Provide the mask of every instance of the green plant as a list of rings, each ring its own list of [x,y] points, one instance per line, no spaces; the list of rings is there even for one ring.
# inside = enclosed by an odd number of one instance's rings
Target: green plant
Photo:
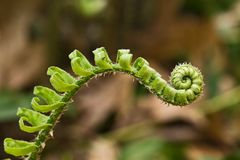
[[[20,129],[26,132],[31,133],[38,132],[37,137],[31,142],[19,140],[15,140],[11,138],[6,138],[4,141],[4,146],[5,152],[15,156],[20,156],[23,158],[31,160],[39,159],[41,153],[45,146],[46,141],[52,136],[54,127],[61,116],[67,108],[68,104],[72,102],[72,98],[80,88],[93,78],[107,72],[123,72],[133,76],[150,91],[165,102],[175,105],[183,106],[193,102],[201,93],[203,89],[203,77],[198,69],[189,64],[183,64],[176,66],[172,73],[171,72],[170,84],[161,78],[161,75],[151,68],[146,60],[140,57],[136,59],[134,63],[131,65],[132,58],[132,54],[130,54],[130,50],[124,49],[118,50],[116,63],[112,63],[104,47],[93,50],[96,66],[91,65],[84,55],[80,52],[76,50],[72,52],[69,56],[71,60],[71,65],[73,72],[79,77],[75,78],[70,75],[70,74],[59,68],[54,66],[48,68],[47,74],[50,76],[50,82],[57,92],[46,87],[40,86],[36,86],[33,92],[36,97],[33,98],[31,104],[34,110],[23,108],[19,108],[17,114],[20,118],[19,123]],[[42,113],[51,112],[49,116]]]

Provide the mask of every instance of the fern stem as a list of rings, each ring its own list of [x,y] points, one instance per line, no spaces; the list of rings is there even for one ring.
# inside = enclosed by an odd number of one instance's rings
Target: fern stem
[[[68,105],[65,105],[57,109],[51,113],[49,118],[48,123],[53,124],[53,125],[39,132],[39,133],[35,139],[34,141],[35,143],[38,147],[36,151],[37,152],[33,152],[25,159],[28,160],[35,160],[40,159],[40,155],[45,146],[46,141],[51,137],[51,132],[53,132],[53,129],[58,121],[61,117],[65,110],[67,110]],[[68,102],[68,104],[71,102],[72,97],[77,93],[79,89],[91,79],[94,77],[104,73],[111,72],[124,72],[134,76],[134,74],[135,73],[124,70],[115,68],[116,69],[104,69],[106,70],[100,69],[96,70],[94,75],[89,76],[80,78],[76,83],[77,86],[78,84],[78,87],[71,91],[66,93],[63,97],[61,101],[64,102]]]
[[[40,154],[44,148],[45,146],[46,141],[51,137],[51,133],[56,124],[61,117],[61,116],[67,108],[68,106],[68,104],[57,109],[51,113],[49,118],[48,123],[53,124],[53,125],[49,127],[44,130],[40,131],[38,135],[35,139],[35,143],[38,147],[38,150],[37,148],[36,152],[31,153],[28,158],[25,159],[29,160],[33,160],[40,159]],[[84,84],[89,80],[95,76],[87,76],[89,77],[84,77],[77,81],[76,83],[78,86],[79,87],[71,91],[66,93],[63,97],[61,101],[70,103],[71,99]]]

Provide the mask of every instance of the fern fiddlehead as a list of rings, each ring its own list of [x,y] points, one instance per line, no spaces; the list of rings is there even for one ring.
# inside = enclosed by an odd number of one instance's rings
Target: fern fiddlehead
[[[50,82],[56,91],[42,86],[36,86],[33,92],[35,96],[31,101],[31,105],[34,110],[23,108],[18,109],[17,115],[20,116],[19,123],[20,129],[26,132],[31,133],[38,132],[37,137],[31,142],[9,138],[4,139],[4,148],[6,153],[23,158],[23,159],[34,160],[39,159],[40,154],[44,148],[47,140],[52,136],[54,127],[61,116],[66,109],[68,104],[72,102],[72,98],[81,87],[94,77],[100,74],[108,72],[123,72],[133,76],[148,89],[154,94],[156,95],[165,102],[175,105],[183,106],[189,104],[199,97],[203,89],[203,79],[202,75],[198,69],[189,64],[183,64],[176,66],[171,75],[169,84],[163,79],[162,79],[160,74],[150,67],[148,62],[144,59],[140,57],[135,60],[132,65],[132,54],[130,54],[130,50],[124,49],[118,50],[116,63],[113,63],[109,57],[105,48],[101,47],[93,51],[94,55],[94,59],[96,66],[93,66],[82,53],[76,50],[72,52],[69,56],[71,60],[71,65],[73,72],[78,76],[75,78],[65,71],[55,66],[49,67],[47,73],[50,77]],[[43,114],[50,112],[49,116]]]

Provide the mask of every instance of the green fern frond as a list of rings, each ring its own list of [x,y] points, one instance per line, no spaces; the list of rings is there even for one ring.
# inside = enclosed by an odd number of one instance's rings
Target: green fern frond
[[[4,149],[6,153],[26,159],[31,160],[39,159],[41,153],[45,146],[46,141],[50,138],[54,127],[68,105],[68,104],[72,102],[72,98],[81,87],[86,84],[89,80],[98,75],[108,72],[123,72],[134,77],[154,94],[164,101],[170,104],[181,106],[189,104],[196,100],[202,92],[203,88],[203,76],[197,68],[189,64],[183,64],[176,66],[172,73],[171,72],[170,85],[163,79],[162,79],[160,74],[150,67],[148,62],[144,58],[138,57],[132,64],[132,58],[133,56],[128,49],[120,49],[117,54],[116,63],[113,63],[109,57],[105,48],[101,47],[93,51],[94,55],[94,59],[96,66],[93,66],[81,52],[75,50],[68,56],[71,60],[71,66],[73,71],[77,76],[76,78],[65,71],[55,66],[49,67],[47,73],[50,77],[50,81],[55,91],[46,87],[40,86],[36,86],[33,92],[35,96],[32,100],[31,103],[33,110],[23,108],[19,108],[17,115],[20,116],[19,125],[21,130],[29,133],[38,132],[37,137],[31,142],[19,140],[15,140],[11,138],[6,138],[4,141]],[[50,112],[49,116],[43,114]]]

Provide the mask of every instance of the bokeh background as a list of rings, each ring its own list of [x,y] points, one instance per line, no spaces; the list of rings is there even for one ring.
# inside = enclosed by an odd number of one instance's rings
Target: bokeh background
[[[111,0],[1,0],[0,7],[0,145],[0,158],[12,157],[3,152],[2,140],[6,137],[12,137],[18,139],[31,140],[36,136],[21,132],[18,126],[18,120],[16,113],[17,107],[31,107],[30,102],[34,85],[41,85],[50,86],[46,71],[48,66],[55,65],[70,71],[68,54],[75,49],[81,50],[93,63],[93,55],[91,51],[98,47],[105,46],[111,58],[115,59],[118,48],[130,48],[135,58],[141,56],[147,59],[154,68],[162,74],[164,78],[168,79],[171,71],[177,63],[190,62],[195,66],[199,67],[204,75],[205,86],[203,95],[197,102],[182,108],[165,104],[150,93],[130,77],[122,74],[110,75],[92,80],[87,87],[83,87],[74,98],[75,101],[58,124],[54,132],[54,140],[49,140],[42,156],[42,160],[202,160],[240,160],[240,37],[240,1],[234,0]]]

